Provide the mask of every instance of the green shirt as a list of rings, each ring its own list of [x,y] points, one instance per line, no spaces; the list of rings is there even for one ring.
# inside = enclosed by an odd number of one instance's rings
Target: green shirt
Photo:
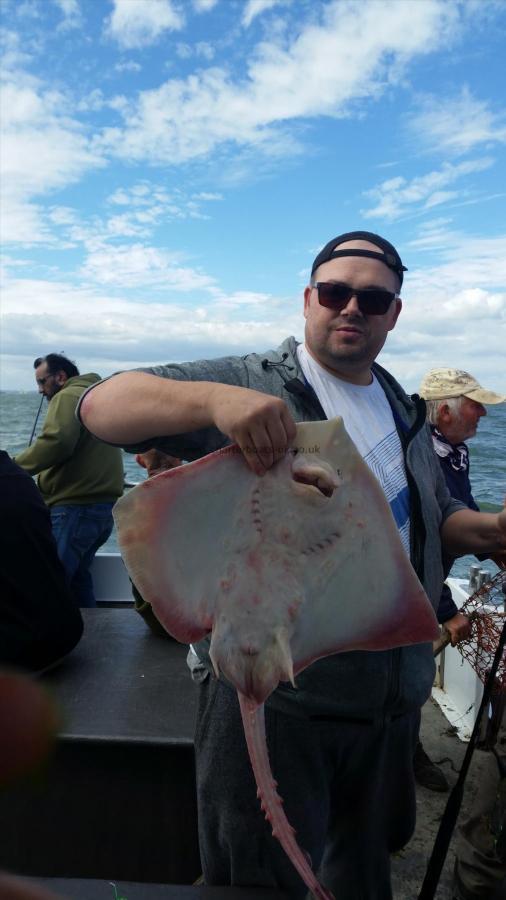
[[[44,500],[48,506],[67,504],[83,505],[116,501],[123,493],[124,476],[121,450],[103,443],[91,435],[77,419],[75,413],[78,401],[85,390],[101,378],[95,372],[69,378],[63,388],[50,399],[42,432],[33,445],[16,456],[14,461],[29,474],[38,475],[37,483]]]

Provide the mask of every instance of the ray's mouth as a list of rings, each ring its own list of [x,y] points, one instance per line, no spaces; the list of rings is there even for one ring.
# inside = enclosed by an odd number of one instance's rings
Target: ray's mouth
[[[317,489],[323,496],[330,498],[333,494],[335,486],[325,474],[326,473],[311,471],[295,471],[292,475],[293,479],[295,482],[307,485]]]

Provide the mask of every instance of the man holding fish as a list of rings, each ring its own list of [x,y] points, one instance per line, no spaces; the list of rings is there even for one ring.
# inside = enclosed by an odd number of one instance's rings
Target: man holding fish
[[[349,232],[330,241],[316,257],[304,296],[305,344],[288,337],[277,351],[121,373],[94,387],[83,397],[80,412],[84,425],[100,439],[140,452],[151,447],[191,461],[235,441],[252,471],[261,478],[283,460],[296,435],[295,423],[342,417],[349,435],[383,488],[405,550],[435,609],[438,605],[443,577],[441,546],[450,555],[506,550],[506,514],[481,514],[450,498],[425,423],[425,404],[409,396],[375,360],[402,311],[400,294],[405,266],[389,241],[368,232]],[[266,701],[266,726],[271,763],[298,839],[325,883],[342,900],[391,900],[389,855],[409,841],[415,822],[415,797],[412,761],[421,708],[431,691],[434,669],[431,643],[420,643],[373,652],[354,650],[321,658],[296,676],[296,689],[284,680]],[[295,898],[305,897],[305,886],[273,839],[260,813],[247,757],[236,694],[224,680],[213,677],[206,639],[195,646],[199,660],[211,673],[201,686],[200,710],[195,739],[201,856],[207,884],[279,885]]]

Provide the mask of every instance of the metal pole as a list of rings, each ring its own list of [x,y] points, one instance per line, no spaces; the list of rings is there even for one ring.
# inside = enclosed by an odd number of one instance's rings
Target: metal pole
[[[40,403],[36,416],[33,426],[28,446],[30,446],[33,440],[38,420],[41,410],[44,399],[44,395],[42,394]]]

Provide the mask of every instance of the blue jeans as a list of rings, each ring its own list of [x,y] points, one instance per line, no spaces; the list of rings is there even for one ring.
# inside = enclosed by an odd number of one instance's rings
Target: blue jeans
[[[80,607],[92,607],[96,606],[90,567],[97,550],[108,539],[113,527],[112,508],[114,503],[100,503],[85,505],[56,505],[50,508],[52,528],[57,545],[58,554],[67,574],[71,589],[77,602]]]

